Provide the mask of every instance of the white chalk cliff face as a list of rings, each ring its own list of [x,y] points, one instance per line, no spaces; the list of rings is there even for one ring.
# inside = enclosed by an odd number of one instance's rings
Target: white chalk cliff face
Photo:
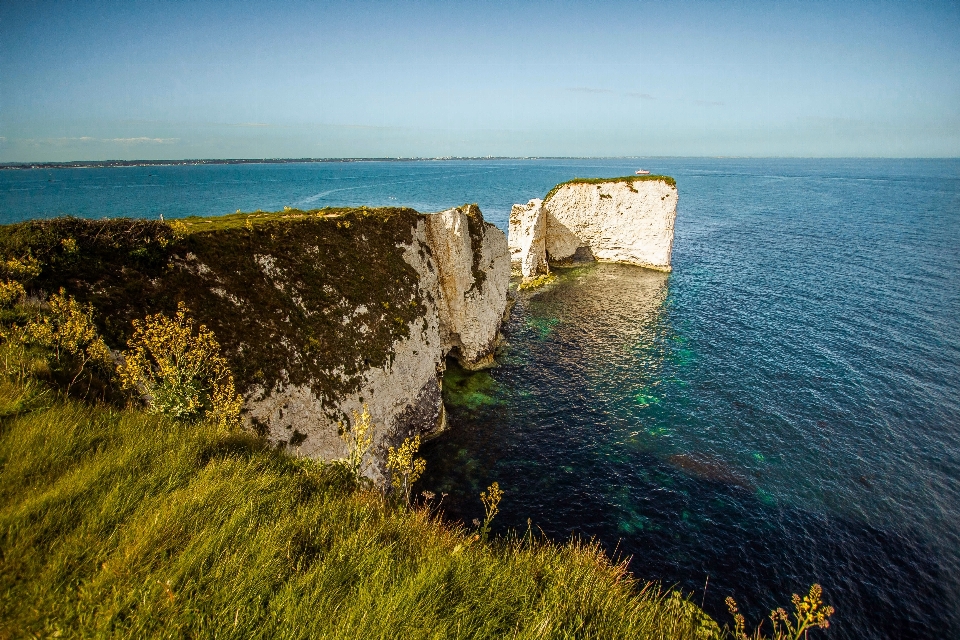
[[[575,257],[633,264],[664,271],[670,271],[674,226],[678,196],[676,187],[661,179],[634,180],[627,178],[600,182],[574,182],[562,184],[543,201],[533,199],[525,205],[514,205],[510,217],[509,242],[512,261],[519,267],[524,277],[529,278],[548,272],[548,262],[562,263]]]
[[[348,415],[367,406],[374,424],[373,462],[366,473],[378,482],[383,480],[386,449],[401,442],[405,437],[439,431],[445,426],[440,384],[446,355],[454,355],[465,367],[473,369],[494,365],[493,355],[507,301],[510,272],[510,258],[505,233],[485,221],[475,204],[418,217],[410,245],[397,245],[405,261],[419,273],[420,296],[424,301],[425,313],[410,324],[408,337],[392,345],[392,357],[384,367],[368,369],[358,390],[340,398],[321,398],[307,385],[280,385],[273,389],[253,389],[245,395],[249,419],[267,427],[270,440],[286,443],[302,455],[329,460],[346,456],[346,446],[339,435],[342,425],[330,415]]]

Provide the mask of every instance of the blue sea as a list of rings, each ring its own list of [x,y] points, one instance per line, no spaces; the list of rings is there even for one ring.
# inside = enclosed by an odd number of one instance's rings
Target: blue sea
[[[818,581],[837,612],[826,638],[960,638],[960,160],[657,159],[639,160],[500,160],[220,165],[0,171],[0,223],[56,216],[168,218],[293,207],[405,205],[427,212],[476,201],[488,219],[505,230],[511,204],[543,196],[556,183],[573,178],[626,175],[640,167],[676,177],[680,194],[672,274],[608,264],[562,269],[554,286],[517,295],[498,369],[472,375],[450,366],[445,383],[450,429],[423,447],[429,468],[420,488],[444,493],[446,516],[468,522],[483,515],[478,493],[495,480],[505,492],[495,529],[542,532],[555,539],[595,538],[639,576],[688,593],[721,623],[730,621],[722,600],[732,594],[753,624]]]

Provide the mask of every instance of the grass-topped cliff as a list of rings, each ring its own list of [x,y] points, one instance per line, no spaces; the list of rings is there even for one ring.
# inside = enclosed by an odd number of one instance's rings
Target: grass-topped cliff
[[[550,190],[544,198],[545,204],[558,191],[563,187],[567,185],[580,184],[591,184],[622,183],[631,184],[635,182],[650,181],[660,181],[676,188],[676,183],[675,179],[669,176],[661,175],[634,175],[628,176],[608,178],[577,178],[564,182],[558,184]]]
[[[482,496],[488,519],[473,527],[443,521],[434,495],[401,483],[422,464],[414,445],[405,463],[390,449],[387,467],[396,490],[375,487],[359,473],[371,454],[359,414],[341,435],[350,448],[345,461],[323,462],[302,458],[243,427],[231,367],[269,367],[270,352],[310,331],[321,338],[309,357],[348,372],[362,359],[364,344],[339,346],[337,331],[353,335],[343,318],[345,304],[374,305],[384,342],[398,335],[399,325],[418,316],[420,303],[397,249],[418,213],[404,209],[239,214],[222,219],[172,222],[53,220],[0,228],[0,639],[25,637],[622,638],[720,638],[719,627],[683,595],[637,581],[593,544],[572,541],[561,545],[526,532],[488,540],[491,493]],[[232,313],[218,301],[233,296],[258,301],[253,313]],[[307,303],[298,299],[308,284],[323,290]],[[188,307],[206,329],[185,319]]]
[[[24,281],[28,292],[53,293],[62,287],[83,304],[93,304],[96,322],[110,348],[123,348],[132,331],[131,321],[153,312],[171,313],[183,301],[198,320],[214,331],[224,348],[241,392],[256,384],[268,390],[277,384],[312,384],[319,396],[330,398],[354,390],[363,371],[385,364],[391,356],[391,344],[407,335],[411,321],[423,315],[417,273],[402,257],[397,244],[410,244],[418,213],[410,209],[357,209],[241,213],[217,218],[190,218],[166,224],[154,221],[119,219],[99,221],[67,218],[0,226],[0,256],[17,259],[31,257],[38,262],[39,274]]]

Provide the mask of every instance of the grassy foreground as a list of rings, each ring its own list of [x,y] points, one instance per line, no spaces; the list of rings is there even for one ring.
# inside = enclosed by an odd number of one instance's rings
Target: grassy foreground
[[[338,470],[269,449],[256,436],[224,432],[211,425],[185,425],[134,409],[118,409],[69,400],[29,379],[24,383],[0,381],[0,638],[35,637],[435,638],[718,638],[716,625],[687,600],[637,582],[593,545],[573,542],[562,545],[525,538],[475,542],[473,532],[440,523],[424,509],[407,510],[384,501],[378,492],[354,488]]]

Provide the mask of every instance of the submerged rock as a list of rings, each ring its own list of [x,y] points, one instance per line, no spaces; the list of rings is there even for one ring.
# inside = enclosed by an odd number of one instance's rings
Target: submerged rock
[[[576,180],[558,185],[542,200],[534,199],[523,205],[514,205],[510,216],[509,243],[513,263],[518,266],[525,280],[548,272],[550,263],[564,263],[595,260],[633,264],[663,271],[670,271],[674,226],[678,196],[674,180],[663,176],[619,177],[607,180]]]

